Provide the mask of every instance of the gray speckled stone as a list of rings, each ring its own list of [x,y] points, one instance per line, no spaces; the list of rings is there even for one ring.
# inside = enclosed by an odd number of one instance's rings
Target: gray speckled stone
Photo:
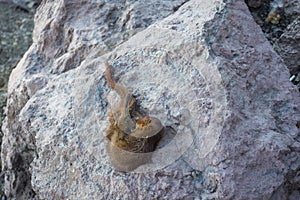
[[[300,117],[299,109],[300,99],[295,87],[290,83],[288,71],[280,58],[274,51],[252,18],[245,4],[240,1],[203,1],[191,0],[182,5],[183,1],[146,1],[152,3],[111,1],[107,3],[100,1],[86,2],[82,4],[44,1],[37,12],[34,43],[13,72],[9,83],[8,116],[4,125],[4,137],[2,149],[2,159],[6,176],[6,194],[12,198],[61,199],[218,199],[257,199],[297,197],[298,171],[300,167],[299,129],[295,126]],[[116,93],[108,88],[105,78],[104,59],[108,59],[114,71],[114,79],[131,89],[140,107],[144,112],[161,120],[163,125],[173,131],[174,136],[150,155],[151,161],[137,167],[129,167],[130,172],[118,172],[112,163],[104,136],[108,124],[107,109],[118,101]],[[12,183],[18,179],[17,185]]]

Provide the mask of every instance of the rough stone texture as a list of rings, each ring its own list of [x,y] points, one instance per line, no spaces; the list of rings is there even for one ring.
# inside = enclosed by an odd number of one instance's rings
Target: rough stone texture
[[[34,13],[36,8],[41,2],[43,0],[0,0],[0,3],[8,3],[12,4],[12,3],[16,5],[19,8],[26,12],[30,13]]]
[[[33,15],[21,11],[16,8],[13,4],[9,3],[0,3],[0,33],[1,37],[0,42],[0,89],[6,87],[8,80],[9,75],[12,70],[16,65],[31,44],[33,40],[31,38],[33,26],[33,22],[31,19]],[[19,14],[12,14],[16,12]]]
[[[300,1],[298,0],[282,0],[283,6],[286,16],[290,18],[291,21],[294,21],[297,17],[298,16],[300,15]]]
[[[41,2],[43,0],[12,0],[13,3],[22,9],[28,12],[34,13],[36,8]]]
[[[8,1],[0,1],[0,144],[2,144],[2,122],[5,116],[5,111],[7,92],[7,87],[9,76],[13,68],[15,68],[18,62],[22,57],[32,43],[33,18],[33,14],[25,11],[21,9],[11,2],[12,1],[6,0]],[[4,199],[4,178],[3,173],[0,173],[0,199]]]
[[[300,77],[300,59],[299,54],[300,50],[299,46],[299,42],[300,5],[300,0],[276,0],[272,1],[250,0],[245,0],[250,9],[255,20],[262,28],[266,36],[273,45],[275,50],[282,58],[290,71],[291,75],[296,75],[297,77],[293,84],[298,84]],[[272,17],[279,15],[279,16],[278,23],[271,22]],[[300,85],[297,87],[300,88]]]
[[[37,13],[33,44],[11,75],[9,83],[7,117],[3,127],[4,136],[1,156],[6,177],[6,196],[17,199],[132,199],[296,199],[300,196],[300,136],[296,124],[300,119],[299,107],[300,99],[295,87],[290,83],[288,70],[255,23],[244,2],[240,1],[207,1],[191,0],[185,3],[181,1],[79,1],[49,1],[43,1]],[[114,78],[122,84],[131,88],[141,108],[144,112],[161,120],[164,126],[168,127],[176,133],[170,141],[152,154],[152,162],[141,166],[129,173],[117,172],[110,163],[104,136],[108,123],[107,115],[108,107],[116,103],[117,95],[108,88],[104,75],[105,68],[103,62],[107,57],[115,72]]]
[[[211,53],[215,55],[221,64],[219,69],[228,93],[228,103],[231,113],[225,123],[220,143],[223,154],[229,156],[218,166],[224,170],[224,178],[222,190],[226,198],[241,199],[297,199],[299,195],[299,130],[295,124],[299,119],[299,93],[287,82],[289,74],[281,60],[272,49],[271,45],[260,36],[260,31],[254,31],[257,26],[251,23],[253,19],[249,16],[241,3],[234,3],[229,5],[225,19],[221,16],[213,24],[209,24],[210,30],[207,35],[211,44]],[[218,30],[214,36],[210,35],[214,30]],[[247,24],[239,23],[247,21],[251,22]],[[220,23],[221,18],[225,20]]]
[[[287,65],[292,75],[293,74],[298,74],[298,72],[300,77],[300,24],[300,14],[299,17],[292,22],[287,28],[286,30],[277,41],[274,46],[274,48],[284,60],[286,65]]]
[[[0,1],[0,58],[0,123],[0,142],[1,144],[2,133],[1,129],[2,121],[5,115],[3,107],[6,105],[7,87],[9,76],[13,68],[16,67],[17,63],[21,58],[24,53],[25,53],[32,42],[31,38],[33,26],[33,19],[32,21],[33,14],[29,14],[21,11],[16,8],[13,4],[8,2],[4,3]]]

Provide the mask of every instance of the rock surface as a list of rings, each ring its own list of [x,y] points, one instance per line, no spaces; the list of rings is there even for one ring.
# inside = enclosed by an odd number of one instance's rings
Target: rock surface
[[[291,74],[299,74],[300,77],[300,42],[299,44],[300,38],[300,14],[298,18],[297,18],[288,26],[286,31],[280,37],[276,42],[274,46],[274,48],[278,53],[284,60],[289,69]]]
[[[7,85],[10,73],[11,73],[12,69],[16,67],[17,63],[22,57],[32,43],[33,15],[32,13],[29,13],[18,7],[8,0],[4,1],[0,1],[0,61],[0,144],[2,144],[2,122],[5,117],[5,111],[7,92]],[[0,199],[5,199],[4,194],[4,178],[3,173],[0,173]],[[0,165],[2,169],[2,166],[0,161]]]
[[[33,15],[21,11],[16,8],[17,7],[10,3],[0,3],[0,33],[1,37],[0,44],[0,102],[0,121],[2,121],[3,114],[2,105],[2,101],[5,102],[5,99],[9,75],[18,62],[31,44],[32,43],[31,34],[33,27],[33,22],[31,19]],[[17,12],[17,15],[12,13]],[[0,133],[2,136],[1,131],[0,129]],[[1,124],[0,127],[1,130]]]
[[[11,75],[9,83],[7,116],[3,129],[4,135],[1,155],[6,179],[6,195],[13,199],[113,199],[195,199],[297,199],[300,195],[300,135],[296,125],[300,118],[299,108],[300,100],[296,87],[290,83],[288,70],[255,23],[244,2],[238,1],[223,2],[219,1],[108,1],[49,1],[45,0],[38,9],[32,45]],[[144,112],[161,120],[164,126],[173,131],[173,137],[151,155],[152,161],[127,173],[119,172],[111,165],[104,136],[108,123],[107,110],[117,102],[117,95],[108,88],[105,78],[104,59],[109,59],[115,73],[114,78],[120,83],[130,88],[135,96],[140,107]]]
[[[291,76],[296,76],[292,80],[294,84],[298,86],[300,92],[300,47],[299,43],[300,19],[300,0],[276,0],[272,1],[250,0],[246,0],[248,6],[256,22],[261,26],[263,31],[270,42],[272,43],[275,50],[281,57],[283,59],[291,74]]]

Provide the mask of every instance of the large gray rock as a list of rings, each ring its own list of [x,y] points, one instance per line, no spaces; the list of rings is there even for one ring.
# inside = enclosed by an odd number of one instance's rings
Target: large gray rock
[[[169,199],[296,199],[300,196],[299,189],[300,150],[299,131],[296,125],[300,118],[299,108],[300,99],[295,87],[290,83],[288,70],[255,23],[245,4],[240,1],[202,1],[192,0],[185,3],[181,1],[112,1],[108,2],[96,1],[80,3],[76,1],[44,1],[37,12],[33,44],[10,76],[7,117],[3,127],[4,136],[2,150],[3,169],[6,174],[6,193],[9,197],[17,199]],[[107,114],[109,107],[114,106],[118,100],[116,93],[108,88],[105,77],[105,58],[111,63],[116,81],[131,89],[142,111],[159,119],[173,137],[164,138],[161,147],[150,154],[151,160],[143,165],[127,168],[130,172],[118,172],[111,161],[125,162],[129,153],[123,159],[115,152],[108,152],[107,145],[104,135],[109,123]]]

